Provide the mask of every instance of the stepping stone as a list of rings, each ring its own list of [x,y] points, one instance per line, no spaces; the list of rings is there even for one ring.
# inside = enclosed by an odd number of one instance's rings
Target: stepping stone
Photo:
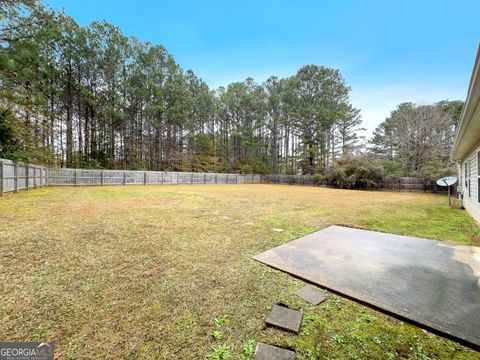
[[[318,305],[328,299],[328,296],[314,287],[307,285],[300,289],[295,292],[294,294],[313,305]]]
[[[295,352],[278,347],[266,344],[261,343],[257,343],[255,354],[254,356],[254,360],[294,360],[295,356]]]
[[[265,321],[268,326],[273,326],[285,330],[293,332],[299,334],[300,326],[303,315],[304,314],[300,311],[293,310],[283,306],[274,305],[270,313]]]

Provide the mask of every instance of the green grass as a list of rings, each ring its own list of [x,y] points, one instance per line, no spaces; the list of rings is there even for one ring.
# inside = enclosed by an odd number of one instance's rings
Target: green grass
[[[448,209],[445,196],[429,194],[370,192],[273,185],[188,185],[181,186],[48,188],[7,196],[0,201],[0,339],[15,341],[54,340],[62,359],[80,358],[193,359],[217,358],[248,359],[256,342],[265,342],[295,349],[298,359],[480,359],[480,354],[388,316],[332,294],[329,301],[318,307],[310,306],[292,294],[303,282],[249,259],[255,254],[335,223],[380,231],[444,240],[461,244],[478,244],[480,230],[464,211]],[[263,326],[271,305],[280,302],[305,312],[301,335],[297,336]]]

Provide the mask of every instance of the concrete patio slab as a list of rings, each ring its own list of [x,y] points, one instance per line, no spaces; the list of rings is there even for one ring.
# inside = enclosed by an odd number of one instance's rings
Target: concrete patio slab
[[[254,360],[294,360],[295,356],[295,352],[278,347],[262,343],[258,343],[256,349],[255,353]]]
[[[309,285],[307,285],[296,291],[294,294],[313,305],[318,305],[328,299],[328,298],[329,297],[319,290]]]
[[[302,311],[293,310],[283,306],[274,305],[270,313],[265,321],[266,325],[277,327],[281,329],[293,332],[298,334],[300,329],[301,322],[303,315]]]
[[[336,226],[331,226],[320,231],[254,256],[254,259],[307,281],[321,286],[371,306],[477,349],[480,347],[480,248],[468,246],[457,246],[436,241]]]

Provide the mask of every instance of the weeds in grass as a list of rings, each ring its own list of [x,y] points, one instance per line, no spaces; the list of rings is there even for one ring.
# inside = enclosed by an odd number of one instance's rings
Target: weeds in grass
[[[420,338],[418,336],[414,336],[415,341],[411,348],[413,351],[416,359],[421,360],[432,360],[425,349]]]
[[[348,341],[346,337],[342,335],[334,334],[336,335],[332,335],[331,339],[337,344],[342,345],[347,345],[348,343]]]
[[[214,319],[214,322],[217,327],[222,327],[226,325],[230,322],[230,319],[228,315],[223,315]]]
[[[364,310],[362,310],[358,316],[358,319],[367,323],[371,323],[378,320],[378,318],[368,313]]]
[[[310,349],[305,349],[304,352],[305,356],[307,360],[315,360],[316,358],[313,351]]]
[[[214,347],[213,346],[212,351],[207,357],[207,359],[216,360],[222,360],[226,359],[230,357],[231,353],[230,347],[226,345],[219,345],[221,346]]]
[[[391,352],[387,352],[386,354],[387,360],[394,360],[395,358],[395,354],[394,354]]]
[[[333,302],[336,307],[340,310],[343,306],[344,305],[344,301],[341,299],[337,297],[333,299]]]
[[[304,325],[314,322],[315,318],[314,316],[308,313],[305,313],[303,317],[302,322]]]
[[[276,296],[276,301],[282,303],[284,303],[286,301],[285,294],[283,293],[277,293]]]
[[[223,334],[219,331],[217,331],[219,330],[215,331],[212,333],[212,337],[216,340],[221,340],[223,338]]]
[[[191,330],[195,328],[196,328],[197,324],[194,320],[189,320],[187,324],[187,329]]]
[[[255,352],[256,345],[256,341],[254,340],[248,340],[245,344],[243,349],[244,351],[245,359],[248,360],[252,360]]]
[[[246,299],[244,302],[244,305],[247,306],[253,306],[255,305],[255,301],[254,301],[250,299]]]

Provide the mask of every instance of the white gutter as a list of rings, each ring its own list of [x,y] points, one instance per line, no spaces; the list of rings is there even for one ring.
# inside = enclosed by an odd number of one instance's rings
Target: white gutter
[[[473,146],[477,143],[480,138],[480,134],[473,136],[475,134],[468,133],[469,140],[467,144],[465,141],[465,135],[467,134],[467,130],[472,130],[472,125],[473,115],[479,110],[480,96],[480,43],[479,45],[470,81],[467,96],[464,107],[463,107],[458,126],[451,155],[452,160],[461,160],[467,155]],[[477,139],[475,141],[471,139]]]

